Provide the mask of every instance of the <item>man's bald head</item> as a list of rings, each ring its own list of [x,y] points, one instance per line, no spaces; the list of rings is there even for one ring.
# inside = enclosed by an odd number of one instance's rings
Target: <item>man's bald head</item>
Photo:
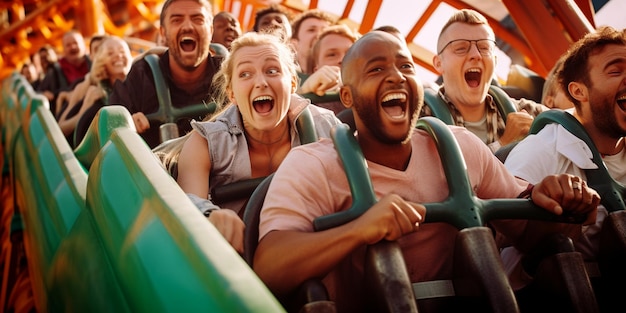
[[[402,42],[396,37],[387,32],[381,31],[370,31],[363,36],[350,47],[343,58],[341,69],[342,81],[344,85],[348,85],[352,83],[352,77],[357,73],[354,69],[354,60],[358,58],[366,51],[363,47],[371,45],[378,45],[388,43],[391,41],[397,42],[406,48],[406,43]]]

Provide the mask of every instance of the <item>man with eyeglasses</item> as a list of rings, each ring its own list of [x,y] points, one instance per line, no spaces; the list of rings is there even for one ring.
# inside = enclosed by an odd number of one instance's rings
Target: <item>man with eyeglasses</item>
[[[508,114],[506,126],[493,99],[488,93],[493,77],[496,62],[495,49],[495,35],[486,18],[474,10],[465,9],[455,12],[444,26],[439,36],[437,46],[437,54],[433,59],[433,65],[443,78],[443,84],[439,90],[439,95],[448,105],[456,125],[465,127],[480,138],[488,145],[493,153],[501,147],[525,137],[535,116],[548,108],[543,105],[524,99],[512,101],[517,104],[518,112]],[[428,107],[424,106],[421,116],[433,115]]]

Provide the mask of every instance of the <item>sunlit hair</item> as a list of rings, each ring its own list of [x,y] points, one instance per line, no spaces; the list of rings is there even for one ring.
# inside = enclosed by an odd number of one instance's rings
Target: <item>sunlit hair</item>
[[[162,9],[161,7],[160,22],[161,27],[165,27],[166,12],[171,4],[177,1],[195,1],[195,2],[200,4],[206,8],[208,13],[206,17],[207,18],[206,22],[210,24],[211,26],[213,17],[212,12],[213,12],[211,3],[209,1],[205,0],[166,0],[163,4]]]
[[[292,30],[292,38],[298,39],[298,33],[302,23],[309,18],[313,18],[321,20],[326,21],[331,25],[336,24],[336,19],[330,14],[326,12],[316,9],[308,10],[295,17],[291,24]]]
[[[326,27],[314,40],[308,62],[309,66],[308,70],[307,68],[308,73],[313,73],[314,69],[317,65],[318,60],[321,47],[320,48],[322,39],[329,35],[338,35],[347,38],[352,41],[352,43],[356,42],[360,36],[358,33],[350,29],[347,25],[343,24],[339,24]]]
[[[107,49],[111,45],[116,42],[122,44],[124,48],[124,52],[126,56],[127,60],[127,64],[125,67],[125,73],[127,74],[130,70],[132,63],[132,56],[128,44],[122,38],[115,36],[108,36],[102,43],[93,59],[92,68],[91,66],[90,75],[99,80],[108,79],[110,78],[110,74],[107,69],[106,65],[110,61],[111,57]]]
[[[547,75],[543,86],[542,93],[541,103],[545,104],[547,97],[555,97],[560,87],[558,80],[557,74],[562,68],[563,63],[564,59],[564,56],[561,56]]]
[[[227,95],[227,91],[231,89],[232,83],[232,77],[234,70],[234,61],[237,54],[240,49],[246,47],[255,47],[267,45],[272,46],[272,50],[277,52],[281,63],[286,70],[286,74],[290,75],[293,79],[297,79],[297,67],[295,63],[293,51],[276,36],[268,34],[252,32],[249,32],[234,40],[231,45],[231,52],[222,62],[220,70],[214,75],[213,86],[223,91],[221,96],[224,97]],[[217,99],[217,103],[225,103],[227,99]]]
[[[600,52],[606,45],[615,45],[626,46],[626,36],[625,31],[617,30],[609,26],[602,26],[595,31],[587,34],[571,46],[565,55],[561,71],[558,72],[558,81],[568,97],[574,104],[576,108],[580,108],[580,102],[573,97],[567,90],[570,82],[580,82],[584,84],[588,87],[593,87],[589,74],[590,64],[587,62],[590,56]]]
[[[468,9],[462,9],[455,12],[448,20],[443,26],[438,38],[437,47],[437,51],[441,51],[441,50],[446,43],[441,41],[444,33],[452,24],[458,23],[462,23],[472,25],[485,25],[489,27],[488,21],[485,16],[478,12],[474,10]]]
[[[255,15],[255,20],[253,28],[254,32],[258,32],[260,27],[259,22],[263,16],[264,16],[271,13],[278,13],[282,14],[286,16],[288,21],[291,23],[292,17],[291,13],[281,5],[273,3],[268,7],[257,11]],[[290,26],[292,25],[287,25]]]

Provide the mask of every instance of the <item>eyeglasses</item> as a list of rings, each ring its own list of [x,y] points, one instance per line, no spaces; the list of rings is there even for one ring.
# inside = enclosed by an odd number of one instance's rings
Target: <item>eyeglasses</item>
[[[440,54],[448,47],[451,47],[453,53],[457,55],[462,56],[466,55],[470,50],[473,42],[475,44],[480,54],[484,56],[492,56],[496,44],[494,40],[488,39],[473,40],[461,39],[457,39],[449,42],[437,53]]]

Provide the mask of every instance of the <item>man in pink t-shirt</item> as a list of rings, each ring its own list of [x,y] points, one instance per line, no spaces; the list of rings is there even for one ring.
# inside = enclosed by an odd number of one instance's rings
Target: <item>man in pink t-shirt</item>
[[[448,187],[435,144],[428,134],[413,128],[423,101],[423,89],[417,77],[411,54],[405,43],[389,33],[374,31],[365,35],[350,48],[342,62],[342,77],[344,84],[340,91],[342,103],[354,112],[358,143],[364,154],[378,202],[358,218],[341,226],[314,233],[312,222],[315,218],[347,209],[352,203],[349,185],[340,160],[330,140],[325,140],[293,149],[276,172],[268,192],[261,214],[259,241],[254,260],[254,270],[278,298],[288,297],[306,279],[322,277],[339,311],[362,311],[359,300],[365,299],[363,273],[365,247],[383,240],[397,241],[402,249],[411,282],[451,278],[453,245],[457,231],[455,227],[443,223],[421,224],[426,213],[422,203],[439,202],[448,197]],[[451,130],[458,142],[466,162],[471,185],[478,198],[515,198],[527,190],[529,183],[512,176],[477,137],[463,128],[451,126]],[[555,214],[564,212],[587,213],[592,220],[600,197],[576,176],[560,175],[546,178],[532,188],[532,199],[538,205]],[[530,244],[521,235],[527,222],[517,221],[496,230],[515,244]],[[559,231],[568,231],[581,225],[568,225]]]

